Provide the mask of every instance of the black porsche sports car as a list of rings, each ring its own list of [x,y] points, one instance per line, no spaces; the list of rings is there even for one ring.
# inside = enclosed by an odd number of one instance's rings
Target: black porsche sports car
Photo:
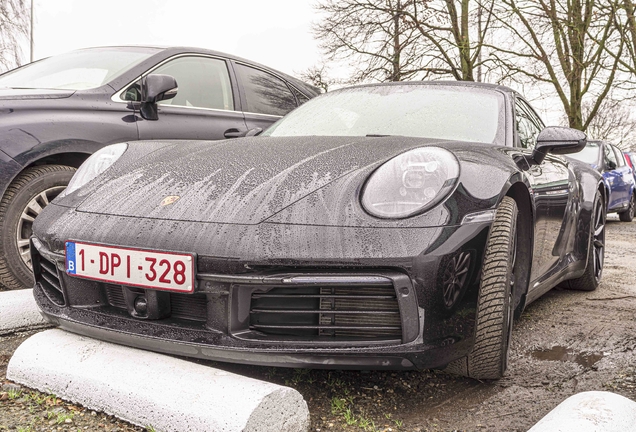
[[[328,368],[442,368],[476,378],[498,378],[505,372],[513,319],[526,305],[561,282],[573,289],[594,290],[601,279],[604,252],[605,192],[600,175],[585,164],[559,155],[581,150],[586,143],[585,133],[565,128],[547,128],[520,95],[505,87],[472,83],[413,83],[360,86],[336,91],[312,99],[269,128],[262,136],[215,142],[131,142],[104,147],[85,162],[67,187],[36,219],[32,244],[36,302],[48,320],[72,332],[159,352],[249,364]]]

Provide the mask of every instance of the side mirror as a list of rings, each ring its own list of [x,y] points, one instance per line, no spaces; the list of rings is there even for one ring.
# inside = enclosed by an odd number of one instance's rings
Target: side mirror
[[[616,163],[612,161],[607,161],[606,166],[606,168],[608,171],[615,170],[617,167]]]
[[[579,130],[563,127],[547,127],[538,135],[536,145],[531,157],[536,164],[541,164],[548,153],[557,154],[566,154],[575,153],[582,150],[587,143],[587,138],[586,134]]]
[[[143,117],[148,120],[157,120],[158,118],[156,103],[160,101],[170,99],[175,97],[178,90],[178,86],[175,78],[169,75],[155,74],[150,74],[143,78],[141,84],[141,105],[140,110]]]

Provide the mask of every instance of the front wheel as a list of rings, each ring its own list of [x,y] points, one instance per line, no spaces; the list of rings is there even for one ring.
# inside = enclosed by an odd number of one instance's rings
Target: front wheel
[[[513,271],[517,260],[517,224],[518,210],[515,200],[505,196],[497,210],[489,235],[481,271],[480,288],[478,300],[474,346],[467,357],[455,361],[448,365],[447,371],[478,379],[497,379],[502,377],[507,368],[509,347],[511,339],[514,313],[513,302],[513,290],[515,279]]]
[[[9,289],[18,289],[32,287],[33,283],[31,260],[29,246],[29,240],[32,234],[33,222],[42,210],[52,200],[63,191],[75,172],[75,168],[61,165],[47,165],[29,168],[23,172],[10,184],[0,202],[0,283]]]
[[[622,212],[618,213],[619,217],[622,222],[630,222],[634,219],[635,207],[635,197],[636,193],[632,193],[629,204],[627,210],[626,210]]]

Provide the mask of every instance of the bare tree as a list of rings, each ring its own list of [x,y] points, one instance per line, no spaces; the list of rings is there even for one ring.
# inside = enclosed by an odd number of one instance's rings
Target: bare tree
[[[414,0],[324,0],[315,7],[325,18],[314,26],[314,34],[321,42],[321,47],[329,60],[345,61],[353,68],[354,73],[346,82],[353,83],[365,81],[399,81],[416,77],[422,71],[419,63],[422,47],[419,42],[418,31],[404,19],[408,9],[412,7]]]
[[[497,21],[506,32],[500,34],[501,43],[492,46],[492,55],[501,67],[505,77],[516,79],[529,79],[536,83],[546,83],[550,85],[563,106],[570,127],[585,131],[591,125],[616,81],[624,45],[620,30],[616,25],[615,15],[608,6],[612,0],[570,0],[566,2],[555,0],[499,0],[496,12]],[[584,103],[589,105],[584,111]]]
[[[332,79],[328,76],[327,67],[323,64],[315,65],[310,67],[304,71],[298,74],[299,78],[300,79],[306,82],[308,82],[319,88],[324,92],[328,92],[329,86],[333,84],[337,84],[339,82]]]
[[[322,42],[321,46],[330,60],[348,60],[355,72],[349,83],[368,80],[387,81],[428,78],[434,76],[445,76],[460,80],[481,80],[482,62],[482,47],[493,20],[494,0],[323,0],[316,8],[323,13],[325,19],[315,26],[315,35]]]
[[[624,44],[624,55],[613,50],[611,46],[606,48],[609,53],[616,58],[622,70],[636,77],[636,16],[635,18],[636,7],[633,1],[629,0],[605,0],[604,7],[614,15],[614,21]],[[634,90],[634,85],[628,85],[629,90]]]
[[[0,71],[10,69],[21,64],[21,53],[20,44],[28,34],[29,28],[28,22],[29,16],[29,7],[26,0],[0,0]]]
[[[405,12],[408,22],[419,32],[423,45],[427,48],[422,59],[423,69],[427,72],[427,76],[436,75],[452,76],[454,79],[468,81],[482,80],[482,69],[485,64],[482,54],[486,37],[490,31],[493,20],[493,9],[496,2],[488,0],[415,0]]]
[[[599,110],[590,123],[586,131],[587,135],[591,139],[606,140],[616,145],[623,150],[628,150],[636,141],[636,120],[632,117],[631,113],[633,106],[627,105],[625,101],[608,98],[603,101]],[[591,103],[585,103],[583,107],[583,112],[587,113],[593,108]]]

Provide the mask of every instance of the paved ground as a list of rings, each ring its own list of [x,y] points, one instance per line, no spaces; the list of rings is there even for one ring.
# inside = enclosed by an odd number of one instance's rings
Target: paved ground
[[[456,377],[437,371],[405,372],[374,372],[299,370],[223,365],[226,369],[293,387],[299,390],[308,402],[312,418],[312,430],[398,430],[409,431],[492,430],[525,431],[568,396],[585,390],[610,390],[636,401],[636,222],[622,223],[611,216],[607,228],[607,252],[604,279],[598,290],[592,293],[553,290],[529,307],[515,325],[508,375],[497,382],[485,383]],[[94,414],[59,401],[58,405],[36,404],[41,396],[32,396],[27,390],[19,397],[15,392],[0,394],[0,431],[10,425],[28,430],[117,430],[121,431],[140,430],[98,413]],[[0,338],[0,383],[4,380],[7,363],[13,350],[28,334]],[[55,423],[61,413],[76,413],[70,423]],[[50,414],[53,408],[61,408],[57,414]]]

